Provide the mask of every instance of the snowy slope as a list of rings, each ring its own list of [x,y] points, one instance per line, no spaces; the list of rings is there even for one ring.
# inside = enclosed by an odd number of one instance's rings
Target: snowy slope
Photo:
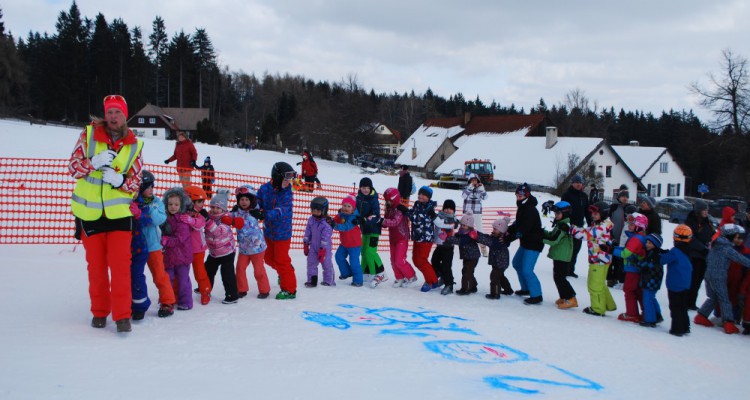
[[[251,275],[251,295],[234,306],[215,302],[163,319],[156,318],[155,306],[128,336],[115,335],[113,322],[104,330],[91,329],[84,252],[81,247],[44,245],[0,246],[3,262],[0,266],[0,339],[4,345],[0,373],[0,399],[115,399],[138,398],[180,399],[243,398],[282,399],[465,399],[482,398],[515,399],[689,399],[745,397],[744,383],[750,352],[748,337],[723,335],[719,330],[693,326],[693,334],[679,339],[667,334],[670,318],[664,289],[658,295],[666,321],[655,330],[617,321],[613,314],[604,318],[590,317],[579,312],[587,304],[585,254],[580,253],[577,270],[581,277],[572,281],[582,308],[560,312],[552,303],[557,297],[552,278],[552,262],[543,255],[535,267],[543,287],[545,302],[540,306],[525,306],[515,295],[491,302],[482,296],[488,287],[489,268],[483,258],[477,270],[480,294],[464,297],[422,293],[417,288],[393,289],[388,253],[381,253],[391,280],[378,289],[354,288],[341,281],[336,287],[300,288],[296,301],[258,300]],[[36,126],[0,120],[0,157],[36,157],[67,158],[78,130]],[[277,159],[297,163],[299,156],[198,145],[199,156],[211,155],[218,169],[264,175]],[[321,180],[347,185],[360,179],[358,169],[321,160]],[[170,154],[175,143],[147,140],[144,152],[147,162],[161,163]],[[512,206],[513,194],[492,192],[487,205]],[[304,257],[300,251],[291,251],[300,287],[305,278]],[[374,175],[373,180],[379,189],[395,183],[396,177]],[[435,199],[460,199],[458,192],[436,189]],[[620,311],[625,307],[621,290],[612,291]],[[461,264],[456,250],[453,273],[460,277]],[[507,273],[514,287],[518,288],[516,273],[510,268]],[[212,291],[216,299],[224,295],[220,284]],[[276,274],[269,268],[270,282],[276,282]],[[675,226],[664,223],[665,233]],[[154,302],[155,287],[148,286]],[[666,237],[665,246],[672,246],[671,238]]]

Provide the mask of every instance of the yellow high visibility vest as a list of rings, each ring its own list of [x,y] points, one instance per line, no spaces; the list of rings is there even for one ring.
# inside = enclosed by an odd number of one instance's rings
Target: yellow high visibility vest
[[[133,216],[129,209],[135,194],[116,189],[102,180],[103,173],[97,170],[82,178],[78,179],[71,199],[71,206],[74,215],[84,221],[95,221],[102,217],[103,213],[110,219],[117,219]],[[122,147],[112,162],[112,168],[123,173],[129,171],[135,161],[143,146],[143,142],[137,139],[137,145],[128,144]],[[86,127],[87,141],[87,157],[90,158],[108,149],[107,144],[93,140],[94,128],[90,125]]]

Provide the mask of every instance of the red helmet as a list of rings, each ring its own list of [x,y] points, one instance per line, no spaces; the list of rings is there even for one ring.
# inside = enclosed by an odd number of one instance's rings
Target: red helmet
[[[195,186],[187,186],[184,190],[188,195],[193,202],[197,200],[206,200],[207,196],[205,192],[202,188]]]
[[[393,204],[398,204],[400,201],[400,195],[398,189],[394,188],[387,188],[383,194],[385,200]]]

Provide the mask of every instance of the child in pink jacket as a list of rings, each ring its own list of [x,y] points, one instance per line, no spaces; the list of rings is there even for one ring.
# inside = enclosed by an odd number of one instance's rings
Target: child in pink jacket
[[[382,226],[389,228],[389,239],[391,258],[391,263],[396,279],[392,287],[408,287],[418,279],[412,266],[408,263],[407,258],[408,243],[410,237],[409,222],[409,218],[396,208],[400,203],[400,195],[398,189],[394,188],[387,188],[383,194],[385,201],[385,211]]]
[[[235,252],[235,240],[232,227],[241,229],[245,222],[240,218],[234,218],[227,212],[229,191],[225,189],[219,189],[210,202],[210,209],[209,218],[205,227],[205,233],[209,254],[205,264],[208,276],[212,288],[214,284],[214,278],[220,266],[222,281],[225,291],[225,297],[222,303],[227,304],[235,304],[238,300],[238,293],[237,282],[234,268]]]
[[[164,249],[164,261],[167,273],[174,286],[178,287],[177,304],[178,310],[188,310],[193,307],[192,290],[189,271],[193,256],[193,250],[190,238],[190,227],[189,222],[192,218],[185,213],[191,204],[188,196],[182,187],[176,187],[166,191],[163,197],[163,201],[167,212],[167,219],[162,226],[162,235],[161,243]]]

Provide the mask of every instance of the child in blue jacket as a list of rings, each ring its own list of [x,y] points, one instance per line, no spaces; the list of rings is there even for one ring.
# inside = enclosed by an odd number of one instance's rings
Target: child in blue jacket
[[[674,231],[674,246],[671,250],[661,255],[661,263],[667,265],[666,284],[668,295],[671,320],[671,326],[669,333],[675,336],[681,336],[690,333],[690,322],[688,314],[692,272],[692,265],[689,256],[691,251],[690,244],[693,235],[692,230],[688,225],[678,225]]]

